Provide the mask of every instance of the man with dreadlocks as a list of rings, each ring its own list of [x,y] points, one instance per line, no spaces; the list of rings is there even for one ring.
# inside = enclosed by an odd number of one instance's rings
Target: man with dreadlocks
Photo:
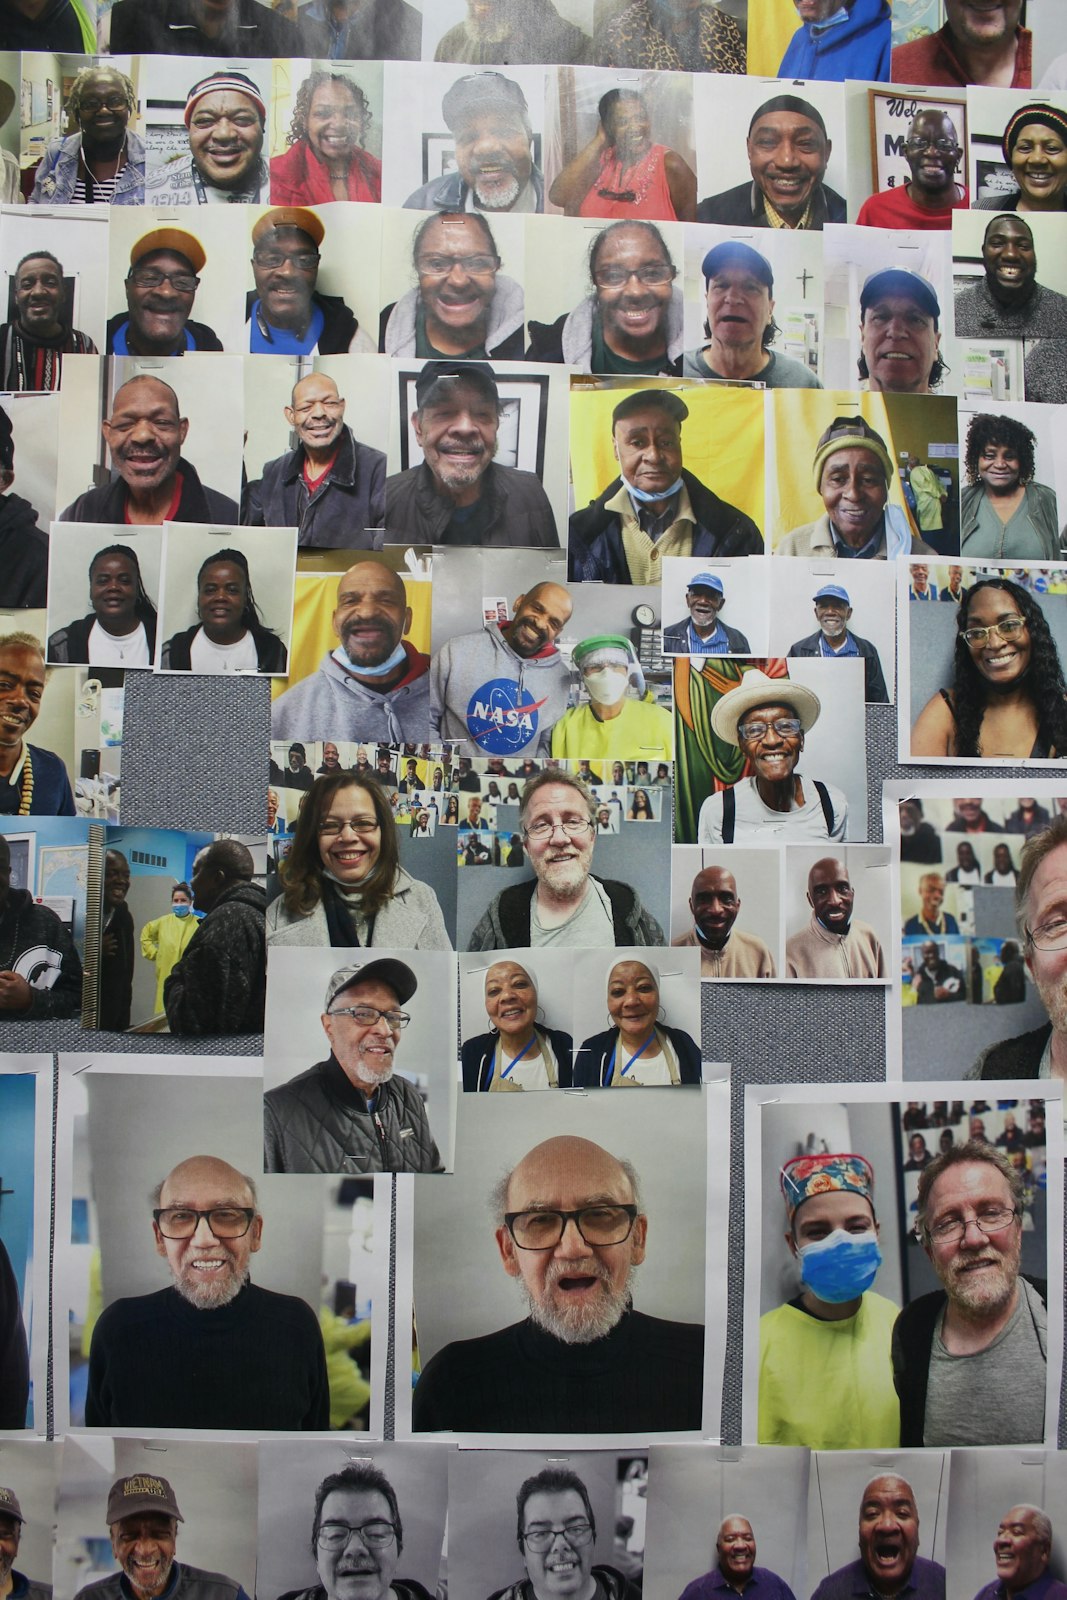
[[[64,354],[96,354],[98,348],[87,334],[73,328],[64,280],[64,268],[50,251],[36,250],[20,259],[14,274],[15,319],[0,326],[0,388],[5,392],[59,389]]]
[[[961,553],[969,559],[987,557],[1059,561],[1062,557],[1056,494],[1052,489],[1035,482],[1035,435],[1026,425],[1011,416],[978,413],[970,419],[964,456],[968,485],[961,494]]]
[[[226,548],[209,555],[198,571],[197,614],[200,622],[170,638],[163,646],[160,666],[165,670],[181,670],[205,673],[256,672],[267,674],[285,674],[287,670],[287,649],[278,635],[264,625],[252,589],[247,556],[240,549]]]
[[[47,677],[42,645],[37,638],[25,631],[0,635],[0,815],[75,816],[75,808],[68,775],[61,759],[54,753],[28,744],[24,738],[40,713]]]

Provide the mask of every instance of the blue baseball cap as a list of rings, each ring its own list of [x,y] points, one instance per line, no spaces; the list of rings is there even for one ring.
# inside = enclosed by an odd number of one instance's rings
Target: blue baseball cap
[[[725,594],[722,582],[718,576],[709,572],[700,572],[693,576],[686,584],[687,591],[700,587],[711,589],[721,595]]]
[[[813,597],[813,601],[817,602],[821,599],[828,599],[832,598],[840,601],[846,605],[851,606],[850,597],[844,588],[835,584],[827,584],[820,588]]]

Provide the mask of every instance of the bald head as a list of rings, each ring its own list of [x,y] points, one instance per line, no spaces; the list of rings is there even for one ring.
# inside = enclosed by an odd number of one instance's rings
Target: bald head
[[[138,374],[122,384],[115,394],[112,407],[112,418],[123,411],[135,393],[166,409],[176,420],[180,415],[180,408],[176,391],[163,380],[148,374]]]
[[[854,893],[845,863],[838,858],[824,858],[814,863],[808,876],[807,898],[818,920],[831,932],[846,933],[851,921]]]
[[[554,643],[571,617],[573,606],[571,596],[566,588],[553,582],[541,582],[515,600],[512,619],[504,631],[513,650],[523,659],[536,655]]]
[[[357,679],[361,669],[371,669],[367,675],[379,689],[387,688],[410,670],[400,642],[411,627],[412,616],[403,579],[383,563],[369,560],[355,564],[341,578],[332,619],[334,631],[341,643]],[[379,671],[387,662],[393,667],[389,674]]]
[[[889,1597],[899,1594],[909,1579],[918,1549],[919,1537],[919,1519],[914,1495],[910,1484],[898,1474],[883,1474],[875,1477],[865,1486],[860,1503],[858,1538],[861,1558],[874,1594]]]
[[[592,1141],[576,1135],[557,1135],[534,1147],[515,1167],[507,1179],[506,1196],[508,1211],[520,1206],[551,1204],[546,1197],[548,1190],[563,1184],[594,1189],[601,1183],[604,1195],[614,1188],[618,1189],[617,1198],[631,1204],[636,1198],[633,1170],[628,1162],[622,1161]]]
[[[692,884],[689,904],[698,936],[702,944],[713,950],[723,949],[730,935],[741,905],[734,875],[724,867],[710,866],[697,873]]]
[[[298,381],[293,388],[290,406],[285,408],[286,419],[295,431],[305,454],[312,462],[326,464],[336,455],[344,425],[345,404],[332,377],[320,372],[313,372]]]
[[[256,1210],[256,1192],[252,1180],[223,1160],[210,1156],[195,1156],[178,1164],[166,1177],[155,1194],[156,1214],[153,1224],[157,1252],[167,1260],[176,1292],[199,1310],[217,1309],[235,1299],[248,1280],[250,1255],[260,1249],[263,1220]]]

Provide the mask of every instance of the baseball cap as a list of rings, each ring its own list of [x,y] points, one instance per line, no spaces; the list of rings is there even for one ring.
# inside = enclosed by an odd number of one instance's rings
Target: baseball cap
[[[383,958],[364,963],[350,964],[334,972],[327,985],[324,1008],[328,1013],[334,999],[348,987],[361,982],[381,982],[393,990],[399,1004],[405,1004],[417,990],[417,979],[411,968],[401,961],[391,958]]]
[[[497,109],[515,112],[523,122],[528,122],[528,106],[523,90],[518,83],[497,71],[466,74],[452,84],[443,96],[441,107],[446,126],[452,131],[468,117]]]
[[[20,1523],[24,1523],[25,1521],[18,1498],[12,1489],[5,1487],[0,1487],[0,1515],[15,1519]]]
[[[836,599],[847,606],[851,605],[850,597],[845,589],[839,585],[833,584],[826,584],[818,590],[812,598],[816,602],[821,599]]]
[[[459,379],[479,389],[496,403],[499,403],[499,395],[492,367],[487,362],[473,361],[441,361],[426,361],[416,379],[416,401],[420,408],[425,404],[429,394],[440,380],[451,378]]]
[[[180,255],[189,261],[194,273],[199,274],[206,262],[206,253],[198,238],[178,227],[161,227],[151,230],[140,237],[130,249],[130,267],[134,266],[147,255],[164,250]]]
[[[292,228],[301,230],[311,238],[316,246],[322,243],[325,232],[324,226],[316,213],[304,207],[287,206],[270,208],[254,225],[251,234],[253,246],[267,233],[275,229]]]
[[[701,270],[706,283],[719,271],[732,264],[743,266],[773,291],[773,274],[770,264],[764,256],[752,247],[738,240],[728,240],[710,249],[704,256]]]
[[[129,1516],[149,1512],[154,1512],[183,1521],[172,1487],[167,1479],[149,1474],[140,1473],[116,1479],[109,1492],[107,1506],[107,1524],[111,1526]]]
[[[687,591],[700,587],[710,589],[722,595],[725,593],[721,579],[715,574],[703,571],[694,575],[686,584]]]
[[[900,268],[889,268],[872,273],[865,281],[861,292],[860,303],[861,315],[880,297],[891,294],[902,295],[910,298],[937,321],[941,314],[940,305],[933,287],[926,278],[911,270]]]

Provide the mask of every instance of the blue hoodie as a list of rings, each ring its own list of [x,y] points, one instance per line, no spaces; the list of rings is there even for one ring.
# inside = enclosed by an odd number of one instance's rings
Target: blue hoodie
[[[778,69],[778,77],[831,81],[850,79],[890,81],[891,14],[888,0],[852,0],[846,15],[843,1],[841,9],[823,23],[804,23],[793,36]]]

